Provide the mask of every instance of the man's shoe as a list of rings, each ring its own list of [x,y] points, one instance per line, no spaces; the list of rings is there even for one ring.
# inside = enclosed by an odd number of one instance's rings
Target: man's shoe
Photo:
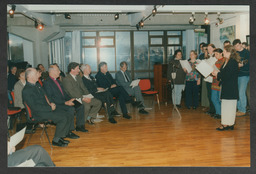
[[[88,132],[89,131],[82,126],[77,126],[76,129],[76,131],[84,132]]]
[[[140,109],[139,112],[141,114],[146,114],[144,115],[150,114],[148,112],[143,109]]]
[[[181,105],[176,105],[177,108],[181,108]]]
[[[109,118],[109,122],[113,124],[116,124],[117,123],[115,119],[113,118]]]
[[[54,146],[65,147],[69,145],[67,144],[62,142],[60,138],[60,140],[58,142],[52,141],[52,145]]]
[[[238,111],[237,113],[236,111],[236,116],[239,117],[245,116],[246,114],[246,113]]]
[[[94,123],[93,119],[91,117],[88,121],[87,119],[87,123],[91,125],[95,124]]]
[[[72,139],[76,139],[80,138],[80,137],[72,132],[71,132],[65,137],[68,138]]]
[[[123,114],[123,117],[127,119],[132,119],[130,118],[132,117],[127,114]]]
[[[120,116],[122,114],[120,114],[115,110],[111,112],[111,115],[116,116]]]
[[[66,140],[62,138],[60,138],[60,142],[61,141],[63,142],[61,143],[68,144],[71,142],[68,140]]]
[[[141,101],[133,101],[130,103],[134,106],[139,106],[141,103]]]
[[[34,134],[35,132],[35,130],[33,129],[26,129],[25,134]]]
[[[214,117],[214,119],[221,119],[221,115],[217,114],[215,114]]]

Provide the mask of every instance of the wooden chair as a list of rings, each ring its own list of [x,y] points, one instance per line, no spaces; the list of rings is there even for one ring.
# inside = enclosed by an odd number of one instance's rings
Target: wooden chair
[[[160,110],[160,105],[158,93],[160,92],[153,90],[152,91],[151,84],[151,83],[149,79],[140,79],[139,85],[142,93],[144,95],[156,95],[157,99],[158,107]]]
[[[45,131],[45,133],[47,138],[50,146],[52,150],[52,145],[49,138],[47,131],[47,124],[51,123],[50,122],[49,120],[47,121],[38,121],[34,118],[33,118],[30,107],[24,102],[24,105],[26,110],[26,114],[27,122],[31,124],[33,124],[33,129],[35,129],[35,125],[39,124],[43,124],[42,132],[40,138],[41,139]],[[29,145],[31,138],[33,134],[30,134],[27,144],[28,145]]]

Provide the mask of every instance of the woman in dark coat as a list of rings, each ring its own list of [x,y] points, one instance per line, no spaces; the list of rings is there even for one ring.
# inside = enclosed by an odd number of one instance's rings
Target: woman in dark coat
[[[216,129],[220,131],[227,130],[233,130],[234,128],[235,121],[236,115],[236,109],[238,97],[238,62],[240,61],[240,57],[233,46],[229,45],[228,45],[224,47],[223,54],[226,59],[220,70],[213,70],[212,75],[216,76],[218,81],[220,81],[221,89],[221,123],[222,125]]]

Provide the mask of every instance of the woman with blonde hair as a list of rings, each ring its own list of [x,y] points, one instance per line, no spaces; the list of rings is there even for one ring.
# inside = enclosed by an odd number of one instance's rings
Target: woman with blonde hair
[[[212,75],[217,77],[218,78],[216,79],[220,81],[221,89],[221,123],[222,125],[216,129],[220,131],[229,130],[229,129],[233,131],[235,122],[236,114],[236,109],[238,97],[238,62],[240,61],[240,57],[233,46],[229,45],[228,45],[224,47],[223,54],[226,59],[220,70],[213,70]]]

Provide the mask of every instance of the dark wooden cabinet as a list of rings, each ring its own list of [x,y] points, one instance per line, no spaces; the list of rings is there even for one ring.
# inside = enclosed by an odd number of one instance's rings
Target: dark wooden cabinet
[[[158,64],[154,65],[154,89],[158,91],[159,93],[159,98],[160,102],[165,102],[169,101],[171,93],[167,87],[167,64]]]

